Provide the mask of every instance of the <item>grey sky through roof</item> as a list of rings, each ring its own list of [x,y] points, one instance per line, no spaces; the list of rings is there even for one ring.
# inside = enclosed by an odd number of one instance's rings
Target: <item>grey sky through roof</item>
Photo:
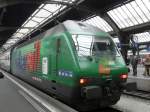
[[[109,24],[104,20],[100,17],[98,16],[94,16],[96,17],[91,17],[93,18],[88,19],[85,21],[83,22],[90,24],[99,28],[107,32],[113,31],[113,30]]]
[[[110,12],[107,12],[109,15],[121,29],[124,28],[140,24],[145,23],[150,21],[150,1],[148,0],[137,0],[133,1],[129,3],[122,5],[122,6],[109,11]]]

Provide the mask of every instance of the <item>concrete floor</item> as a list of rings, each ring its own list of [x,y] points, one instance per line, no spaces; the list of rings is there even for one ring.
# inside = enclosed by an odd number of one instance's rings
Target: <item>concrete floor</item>
[[[112,107],[117,109],[121,111],[122,112],[150,112],[150,101],[141,99],[139,98],[134,97],[125,95],[122,95],[121,99],[120,100],[116,105],[112,106]]]
[[[0,79],[0,90],[1,88],[0,93],[0,112],[37,112],[35,108],[34,110],[34,108],[20,93],[21,90],[9,80],[5,77],[6,78]]]
[[[143,65],[138,65],[137,70],[137,76],[133,76],[132,68],[130,65],[129,67],[131,71],[128,73],[129,76],[127,81],[130,82],[136,82],[137,84],[137,89],[141,90],[148,91],[150,92],[150,76],[146,76],[142,75],[144,74],[144,71],[145,69]]]

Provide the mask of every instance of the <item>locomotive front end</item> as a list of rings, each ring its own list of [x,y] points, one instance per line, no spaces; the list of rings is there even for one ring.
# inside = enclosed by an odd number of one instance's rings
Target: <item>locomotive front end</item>
[[[72,35],[73,40],[75,44],[75,48],[77,52],[78,59],[80,68],[79,77],[79,82],[78,82],[81,88],[81,95],[83,99],[90,100],[96,100],[101,103],[99,104],[106,106],[114,104],[120,99],[121,92],[125,89],[123,85],[126,85],[126,81],[128,76],[128,70],[124,61],[121,54],[110,36],[109,35],[105,35],[105,33],[102,33],[98,35],[76,35]]]

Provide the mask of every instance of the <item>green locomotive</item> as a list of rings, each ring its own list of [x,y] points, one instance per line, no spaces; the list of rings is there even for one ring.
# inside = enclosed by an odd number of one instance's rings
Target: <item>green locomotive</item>
[[[28,82],[42,90],[52,95],[56,96],[61,100],[67,103],[75,105],[80,105],[94,104],[95,107],[100,105],[106,106],[114,104],[120,99],[120,96],[126,82],[128,70],[122,57],[118,49],[113,41],[111,36],[107,33],[95,27],[81,22],[77,22],[69,20],[62,23],[26,42],[11,49],[10,54],[10,69],[13,74]]]

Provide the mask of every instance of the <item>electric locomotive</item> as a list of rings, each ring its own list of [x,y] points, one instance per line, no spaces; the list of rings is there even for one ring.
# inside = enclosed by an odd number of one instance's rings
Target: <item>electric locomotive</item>
[[[54,95],[61,100],[67,103],[81,106],[94,104],[95,107],[100,106],[107,106],[115,104],[120,98],[120,96],[126,84],[128,70],[124,61],[118,49],[113,41],[111,36],[107,33],[103,31],[96,27],[80,22],[68,20],[52,28],[28,41],[16,46],[8,52],[10,63],[7,68],[9,68],[12,74],[28,82],[38,88],[52,95]],[[1,58],[6,56],[2,55]]]

